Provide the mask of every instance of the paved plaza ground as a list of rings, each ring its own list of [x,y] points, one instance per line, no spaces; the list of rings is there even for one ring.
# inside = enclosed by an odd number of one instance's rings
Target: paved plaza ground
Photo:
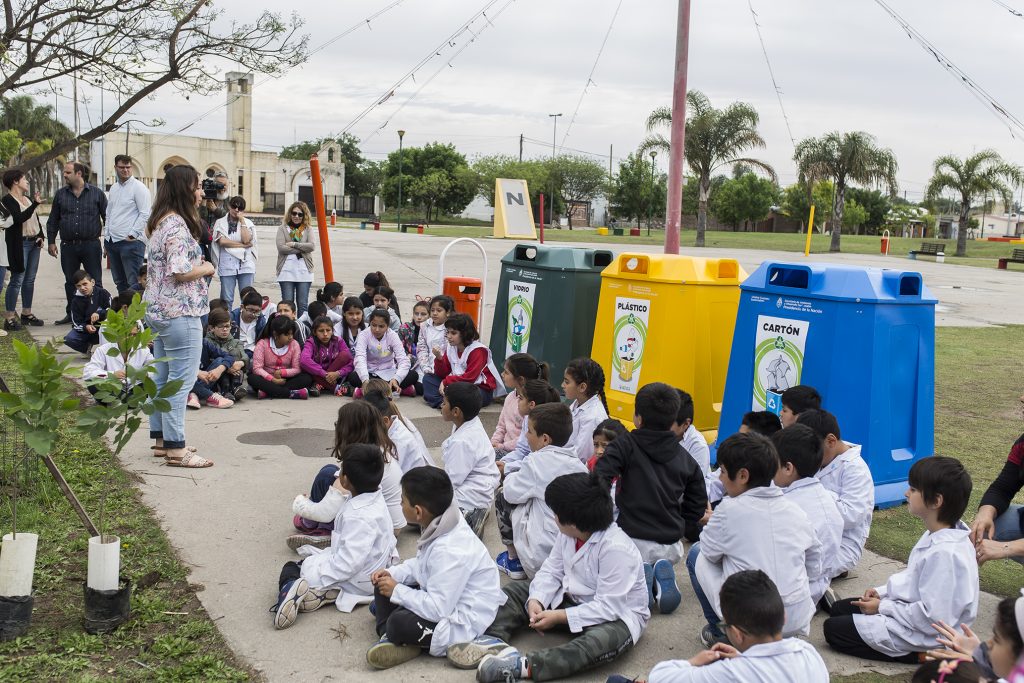
[[[167,468],[150,453],[146,429],[140,430],[121,456],[124,467],[137,475],[145,502],[155,510],[171,540],[191,569],[199,598],[236,653],[272,681],[380,680],[473,681],[472,673],[450,668],[444,660],[422,657],[395,670],[375,673],[365,664],[364,651],[375,641],[372,618],[364,607],[346,615],[331,608],[304,615],[287,631],[275,632],[268,609],[276,598],[276,583],[281,564],[296,557],[283,543],[291,528],[290,504],[296,493],[307,493],[314,473],[330,459],[334,418],[341,398],[323,397],[304,402],[246,400],[229,410],[204,409],[187,414],[188,441],[217,463],[214,468],[194,471]],[[1021,322],[1020,293],[1024,274],[884,256],[813,255],[814,261],[919,270],[940,302],[937,321],[941,325],[972,326]],[[433,237],[335,228],[330,234],[335,276],[349,293],[359,294],[363,275],[370,270],[383,270],[395,288],[407,317],[415,295],[429,296],[438,292],[438,256],[449,240]],[[639,645],[615,663],[572,679],[580,681],[603,681],[610,672],[644,676],[661,659],[690,657],[700,649],[698,634],[702,620],[682,563],[676,570],[684,596],[683,606],[672,616],[654,615]],[[44,255],[36,287],[36,312],[49,323],[33,330],[37,339],[67,331],[48,324],[63,315],[62,277],[56,260]],[[849,579],[834,585],[843,597],[880,584],[901,564],[868,552]],[[412,398],[401,400],[400,407],[424,434],[435,460],[440,464],[440,444],[449,432],[436,411]],[[835,675],[867,671],[906,672],[908,667],[865,662],[833,654],[822,640],[820,613],[812,626],[811,639]],[[490,262],[485,285],[485,329],[489,329],[498,277],[497,261],[513,247],[510,241],[482,240]],[[280,296],[274,277],[273,227],[258,229],[263,254],[255,286],[275,300]],[[737,258],[749,273],[764,259],[791,262],[804,260],[791,253],[706,249],[699,255]],[[484,267],[476,249],[462,244],[451,250],[445,274],[479,276]],[[563,641],[563,636],[526,634],[515,643],[528,650]],[[414,555],[416,534],[403,530],[398,543],[403,559]],[[501,549],[493,519],[483,539],[494,555]],[[983,593],[980,615],[992,615],[998,598]],[[500,408],[494,405],[484,413],[485,425],[492,428]],[[979,635],[988,635],[992,617],[984,616],[977,623]]]

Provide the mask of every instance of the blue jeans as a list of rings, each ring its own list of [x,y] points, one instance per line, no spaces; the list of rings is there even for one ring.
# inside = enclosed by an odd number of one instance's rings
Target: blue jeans
[[[185,316],[164,320],[157,320],[147,316],[146,324],[158,335],[154,341],[153,351],[154,357],[166,359],[156,363],[156,383],[159,388],[174,380],[182,380],[182,385],[169,400],[171,410],[165,413],[155,412],[150,416],[150,436],[154,439],[163,439],[165,448],[176,449],[186,447],[184,424],[187,398],[199,369],[203,337],[201,320],[198,316]]]
[[[994,540],[1006,542],[1019,540],[1024,538],[1024,530],[1022,530],[1022,510],[1024,506],[1011,504],[1004,513],[995,519]],[[1008,558],[1024,565],[1024,557],[1019,556]]]
[[[146,245],[140,240],[124,240],[117,241],[107,241],[105,245],[110,259],[110,269],[116,288],[115,295],[130,288],[137,283],[139,269],[144,261]]]
[[[690,578],[693,589],[700,604],[705,618],[707,622],[712,628],[713,633],[717,638],[723,635],[719,629],[718,624],[721,620],[701,587],[696,575],[696,565],[700,552],[700,542],[693,544],[686,558],[686,565]]]
[[[23,244],[24,264],[25,268],[24,272],[11,275],[11,280],[5,295],[5,310],[12,311],[16,309],[18,294],[22,295],[22,309],[31,309],[33,299],[35,279],[38,270],[41,248],[32,240],[25,240]]]
[[[236,285],[238,289],[240,298],[241,298],[241,290],[252,285],[254,278],[254,273],[246,273],[234,275],[219,275],[221,286],[220,297],[227,301],[229,310],[233,309],[233,298]]]
[[[281,298],[285,301],[291,301],[295,303],[297,308],[297,318],[307,311],[309,293],[311,285],[311,282],[288,282],[280,281]]]
[[[433,373],[425,374],[421,379],[423,390],[423,398],[428,405],[433,408],[440,408],[443,401],[443,397],[440,392],[440,386],[443,380]],[[477,385],[480,392],[482,403],[482,408],[488,406],[493,400],[493,392],[485,388],[481,385]]]

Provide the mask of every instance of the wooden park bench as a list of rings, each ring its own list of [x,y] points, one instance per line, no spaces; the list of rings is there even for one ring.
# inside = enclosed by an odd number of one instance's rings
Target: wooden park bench
[[[1014,249],[1011,256],[1007,258],[998,258],[998,269],[1006,270],[1008,267],[1008,263],[1020,263],[1024,264],[1024,249]]]
[[[923,242],[919,250],[913,250],[908,253],[908,259],[916,259],[919,254],[924,255],[930,255],[936,257],[936,262],[943,262],[945,256],[944,251],[945,243],[935,242]]]

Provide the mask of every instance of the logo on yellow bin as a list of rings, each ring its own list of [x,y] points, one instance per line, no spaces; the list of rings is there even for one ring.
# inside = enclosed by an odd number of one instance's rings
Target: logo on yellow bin
[[[518,353],[527,347],[532,327],[532,319],[533,311],[532,304],[522,296],[516,296],[509,300],[507,328],[507,341],[513,353]]]
[[[634,373],[638,372],[642,364],[648,330],[644,321],[631,313],[620,318],[616,322],[613,333],[616,351],[613,355],[612,361],[614,370],[622,381],[627,382],[632,380]]]

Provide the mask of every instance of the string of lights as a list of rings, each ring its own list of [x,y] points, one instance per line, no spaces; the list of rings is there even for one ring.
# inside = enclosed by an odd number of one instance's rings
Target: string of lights
[[[563,146],[568,138],[571,130],[575,122],[583,101],[591,85],[597,86],[593,79],[597,67],[622,5],[622,0],[619,0],[607,30],[601,43],[589,74],[581,92],[574,111],[571,117],[568,125],[564,133],[562,142]]]

